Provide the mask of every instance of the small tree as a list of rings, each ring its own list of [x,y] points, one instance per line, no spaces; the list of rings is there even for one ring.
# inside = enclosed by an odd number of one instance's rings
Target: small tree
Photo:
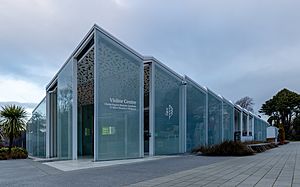
[[[287,138],[290,136],[293,129],[293,119],[295,119],[298,115],[299,117],[300,109],[300,96],[298,93],[291,91],[287,89],[283,89],[280,91],[270,99],[265,102],[262,106],[259,112],[269,116],[269,117],[268,121],[275,125],[275,126],[279,127],[279,124],[282,124],[284,128],[286,134],[285,134]]]
[[[0,112],[0,125],[4,136],[9,139],[9,152],[10,154],[13,143],[13,140],[16,138],[20,137],[22,132],[25,130],[26,121],[25,121],[27,114],[24,108],[14,105],[7,105],[9,106],[4,106]]]
[[[240,99],[238,101],[237,100],[235,104],[236,104],[249,111],[251,112],[255,111],[253,109],[254,101],[253,103],[253,98],[251,98],[247,96],[245,97],[244,97]]]

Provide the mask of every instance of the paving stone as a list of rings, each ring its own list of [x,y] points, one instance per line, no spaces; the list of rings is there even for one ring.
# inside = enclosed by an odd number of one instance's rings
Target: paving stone
[[[194,186],[243,186],[241,187],[250,186],[266,187],[271,186],[292,186],[300,186],[300,153],[300,143],[290,143],[290,144],[255,155],[256,156],[243,157],[216,163],[206,166],[195,168],[192,170],[182,172],[182,177],[179,181],[184,181],[175,185],[177,186],[187,186],[185,185]],[[166,183],[166,186],[173,183]],[[169,177],[170,180],[174,177]]]

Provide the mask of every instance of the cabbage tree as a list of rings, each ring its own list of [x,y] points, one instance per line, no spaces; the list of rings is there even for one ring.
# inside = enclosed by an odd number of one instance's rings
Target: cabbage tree
[[[9,141],[9,152],[11,152],[11,148],[13,144],[13,140],[16,138],[20,137],[22,132],[25,131],[26,121],[27,114],[24,108],[19,106],[13,105],[8,105],[1,108],[0,113],[0,124],[1,130],[3,134]]]

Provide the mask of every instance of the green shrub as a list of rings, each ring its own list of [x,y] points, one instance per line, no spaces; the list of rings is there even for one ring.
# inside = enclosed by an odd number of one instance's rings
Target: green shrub
[[[5,160],[9,159],[8,150],[9,149],[5,147],[1,147],[3,148],[0,148],[0,160]]]
[[[11,155],[12,159],[24,159],[28,157],[28,153],[26,149],[17,147],[13,147],[12,149],[12,153]]]
[[[201,154],[212,156],[241,156],[252,155],[256,152],[251,149],[251,148],[244,144],[240,142],[228,141],[224,141],[223,143],[211,146],[202,146],[193,150],[192,152],[198,154],[203,153]]]
[[[18,147],[13,147],[10,154],[9,153],[9,149],[5,147],[2,147],[0,150],[0,160],[15,159],[26,159],[28,157],[28,153],[26,149]]]

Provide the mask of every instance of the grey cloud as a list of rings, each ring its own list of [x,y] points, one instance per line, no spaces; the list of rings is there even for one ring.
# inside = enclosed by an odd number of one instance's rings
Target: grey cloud
[[[68,57],[72,51],[92,25],[96,23],[142,54],[154,56],[179,73],[188,75],[201,84],[210,88],[234,101],[246,95],[254,98],[257,110],[261,104],[283,87],[287,87],[298,92],[299,88],[296,75],[300,67],[298,51],[300,44],[300,14],[299,10],[300,2],[291,0],[241,1],[236,0],[220,1],[189,0],[184,2],[177,0],[157,1],[159,0],[147,1],[106,0],[98,1],[60,1],[56,0],[40,1],[29,1],[25,4],[18,1],[21,5],[8,0],[0,4],[0,24],[6,26],[0,28],[0,38],[1,74],[9,74],[41,85],[42,90],[47,83]]]

